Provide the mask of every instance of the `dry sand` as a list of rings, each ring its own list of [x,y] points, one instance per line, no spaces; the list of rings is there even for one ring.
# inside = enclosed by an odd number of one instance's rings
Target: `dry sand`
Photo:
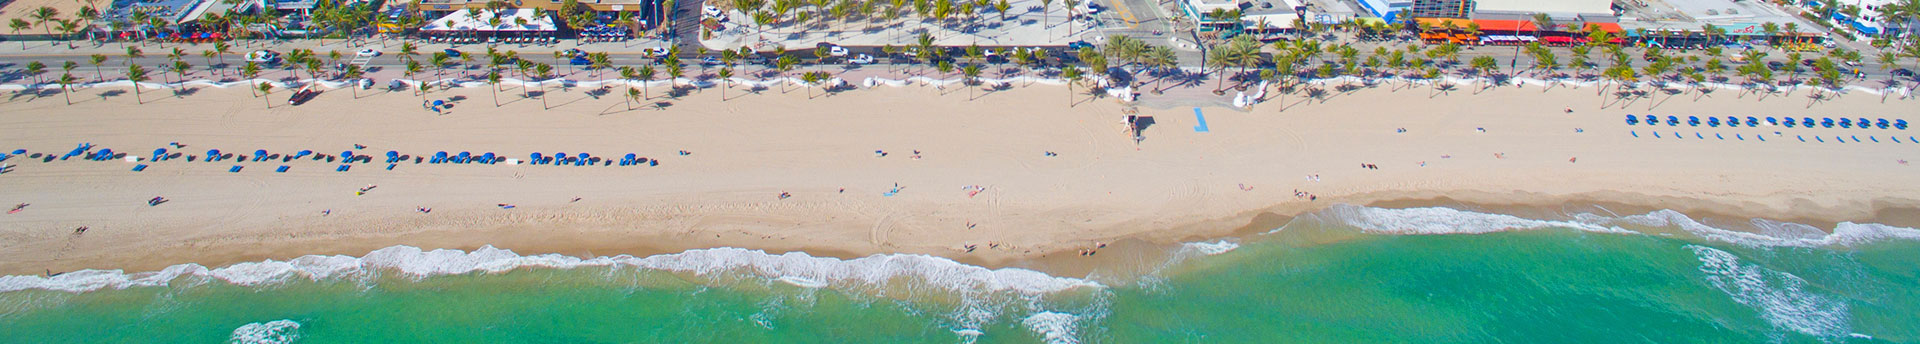
[[[486,88],[433,93],[430,98],[465,97],[450,114],[433,115],[410,93],[330,91],[304,106],[287,106],[278,92],[272,110],[243,90],[203,89],[179,99],[151,89],[140,106],[126,93],[101,100],[98,90],[82,90],[71,107],[54,97],[16,97],[0,106],[0,148],[62,153],[83,142],[140,155],[177,140],[193,155],[215,147],[232,153],[314,151],[334,154],[364,143],[363,154],[489,151],[520,159],[535,151],[616,157],[630,152],[662,160],[658,167],[587,167],[403,164],[388,172],[377,161],[340,174],[328,163],[297,159],[288,173],[272,173],[279,162],[246,162],[241,173],[227,173],[231,163],[164,161],[136,174],[127,162],[9,160],[15,171],[0,176],[0,204],[32,203],[19,214],[0,215],[0,275],[91,268],[147,270],[188,262],[213,265],[314,254],[357,254],[392,245],[469,249],[488,244],[521,252],[582,255],[641,254],[723,246],[844,256],[897,252],[941,255],[976,264],[996,265],[1128,239],[1165,243],[1228,235],[1264,214],[1296,214],[1338,203],[1356,204],[1437,198],[1492,204],[1553,204],[1573,199],[1679,210],[1811,221],[1865,221],[1881,210],[1919,205],[1920,173],[1897,160],[1920,160],[1920,143],[1906,141],[1913,131],[1857,129],[1659,127],[1627,126],[1621,116],[1647,113],[1647,100],[1605,108],[1593,89],[1512,88],[1431,96],[1429,89],[1367,89],[1305,104],[1293,97],[1244,111],[1207,107],[1208,133],[1196,133],[1192,108],[1141,109],[1157,121],[1137,145],[1126,135],[1121,105],[1102,98],[1071,107],[1062,88],[1036,86],[969,99],[966,92],[912,87],[859,90],[809,100],[804,89],[743,92],[696,91],[662,110],[627,111],[618,97],[590,98],[581,90],[554,93],[551,111],[510,87],[496,109]],[[1825,116],[1920,119],[1911,102],[1855,94],[1808,107],[1802,93],[1765,99],[1723,91],[1696,102],[1687,94],[1657,105],[1658,115]],[[1832,143],[1835,136],[1898,135],[1903,143]],[[1821,135],[1830,143],[1801,143],[1795,135]],[[151,208],[144,201],[157,195],[173,201]],[[970,198],[963,188],[974,184],[987,190]],[[1312,202],[1294,197],[1295,189],[1319,196]],[[379,186],[363,196],[353,191],[371,183]],[[881,195],[897,184],[904,188],[896,197]]]

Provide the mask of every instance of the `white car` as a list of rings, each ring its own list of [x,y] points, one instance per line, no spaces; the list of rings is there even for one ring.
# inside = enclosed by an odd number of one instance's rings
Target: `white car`
[[[248,53],[245,57],[245,61],[260,63],[274,63],[280,60],[279,53],[269,50],[259,50]]]
[[[849,59],[848,62],[852,64],[871,64],[875,62],[875,58],[873,56],[866,54],[859,54],[854,57]]]
[[[724,14],[720,9],[714,6],[710,5],[705,5],[703,8],[703,18],[710,18],[714,19],[723,18]]]
[[[356,52],[356,56],[363,57],[373,57],[380,56],[382,52],[376,49],[370,48],[366,48],[368,49],[363,49]]]
[[[838,57],[842,57],[847,56],[850,52],[846,48],[838,46],[832,46],[828,51],[830,56]]]
[[[656,58],[665,56],[669,53],[669,49],[662,47],[654,47],[650,48],[646,48],[642,50],[643,56],[651,58]]]

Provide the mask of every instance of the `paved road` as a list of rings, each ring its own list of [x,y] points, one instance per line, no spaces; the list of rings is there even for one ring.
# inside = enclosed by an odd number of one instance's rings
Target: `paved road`
[[[11,82],[26,78],[17,71],[29,61],[40,61],[48,65],[49,74],[57,75],[60,65],[67,60],[80,63],[75,76],[90,76],[94,73],[85,52],[63,53],[63,48],[30,55],[8,55],[0,52],[0,78],[0,82]],[[1470,47],[1463,51],[1459,59],[1464,62],[1478,56],[1491,56],[1501,61],[1502,68],[1512,65],[1530,67],[1534,62],[1530,56],[1521,53],[1516,59],[1514,47],[1493,46]],[[634,66],[653,62],[638,51],[644,44],[601,43],[585,46],[607,50],[614,66]],[[564,43],[559,45],[523,47],[502,45],[501,50],[519,49],[522,56],[537,62],[553,64],[556,69],[563,71],[570,70],[566,60],[555,60],[550,56],[553,49],[568,49],[572,45]],[[171,62],[159,51],[170,50],[172,46],[164,48],[147,45],[147,56],[133,61],[158,72]],[[365,67],[371,71],[396,69],[405,65],[397,55],[390,53],[370,60]],[[1879,81],[1888,79],[1892,72],[1881,68],[1875,63],[1867,63],[1859,68],[1871,84],[1878,85]],[[1180,64],[1189,68],[1198,68],[1203,60],[1199,52],[1179,51]],[[126,62],[120,54],[108,54],[110,60],[102,67],[111,75],[124,70]],[[196,53],[207,47],[203,46],[187,48],[191,56],[183,60],[195,65],[195,69],[204,69],[209,63]],[[1376,47],[1385,44],[1404,44],[1404,42],[1348,42],[1362,52],[1362,60]],[[855,54],[882,56],[879,47],[848,47]],[[804,63],[811,63],[814,59],[811,49],[790,51]],[[1050,57],[1060,57],[1073,55],[1062,47],[1048,47]],[[226,55],[226,63],[236,68],[244,63],[240,54]],[[691,67],[698,67],[703,57],[684,54],[682,59]],[[1571,60],[1567,49],[1555,49],[1560,61],[1563,65]],[[478,54],[485,49],[479,45],[466,45],[460,48],[465,52]],[[1597,48],[1590,56],[1591,61],[1604,64],[1606,59]],[[1767,60],[1784,62],[1784,52],[1774,51]],[[1673,51],[1671,55],[1700,55],[1701,51]],[[907,59],[893,60],[881,57],[882,66],[893,62],[910,63]],[[1813,77],[1810,68],[1803,68],[1800,78]],[[1322,60],[1337,59],[1337,55],[1329,52],[1320,56]],[[1636,68],[1644,67],[1647,62],[1636,59],[1631,62]],[[1909,76],[1900,79],[1914,83],[1920,83],[1920,79]],[[844,59],[830,58],[827,62],[836,64],[843,63]],[[1325,50],[1330,51],[1341,41],[1332,41]],[[1786,78],[1791,73],[1777,72],[1777,78]],[[1820,54],[1804,54],[1803,58],[1814,58]],[[436,49],[422,48],[423,53],[430,53]],[[1003,49],[1008,47],[983,46],[983,48]],[[699,1],[687,1],[694,7]],[[352,59],[350,54],[339,62]],[[249,51],[236,47],[235,51]],[[1572,72],[1563,68],[1562,72]]]

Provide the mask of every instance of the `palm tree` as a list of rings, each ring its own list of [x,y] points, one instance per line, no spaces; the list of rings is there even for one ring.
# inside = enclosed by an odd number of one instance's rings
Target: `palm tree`
[[[103,72],[100,67],[108,60],[108,56],[101,54],[93,54],[89,56],[89,63],[96,69],[97,81],[105,81]]]
[[[227,66],[224,60],[224,55],[232,53],[231,45],[224,41],[215,41],[212,52],[217,56],[219,64],[224,68]]]
[[[1073,85],[1079,82],[1083,76],[1081,70],[1075,66],[1069,65],[1062,68],[1062,77],[1066,79],[1066,85],[1069,90],[1069,104],[1071,108],[1074,105],[1073,98]]]
[[[634,74],[635,78],[634,79],[640,80],[641,84],[639,88],[642,92],[642,100],[650,99],[650,95],[646,94],[650,81],[656,77],[656,72],[654,66],[650,64],[648,65],[643,65],[636,69]]]
[[[450,56],[444,52],[436,52],[430,55],[428,65],[436,69],[435,82],[439,81],[443,79],[442,77],[444,70],[450,64]]]
[[[358,99],[357,91],[360,87],[359,83],[359,79],[363,76],[363,72],[358,65],[350,65],[342,72],[342,77],[351,83],[349,88],[353,89],[353,95],[354,99]]]
[[[498,86],[501,81],[501,76],[498,70],[489,70],[486,75],[486,81],[490,86],[494,102],[497,108],[498,107],[502,106],[498,99],[499,88]]]
[[[403,71],[403,74],[409,79],[413,79],[413,76],[423,71],[422,65],[417,61],[408,60],[405,64]],[[426,83],[414,80],[417,86],[415,91],[422,96],[423,102],[425,99],[425,89]]]
[[[42,83],[40,76],[46,72],[46,65],[39,61],[30,61],[25,67],[25,73],[33,77],[35,81],[34,84],[37,85]]]
[[[56,22],[58,30],[62,32],[62,39],[69,43],[69,49],[73,49],[77,47],[73,44],[73,35],[80,32],[84,28],[79,20],[60,20]]]
[[[184,83],[186,78],[185,73],[189,71],[191,67],[189,63],[179,60],[175,60],[171,66],[171,71],[175,73],[179,76],[179,81]],[[184,84],[180,85],[184,87]]]
[[[136,94],[136,100],[138,104],[144,104],[144,102],[140,96],[140,90],[139,83],[149,80],[149,78],[145,69],[138,65],[129,65],[126,77],[130,82]]]
[[[46,31],[46,35],[52,36],[52,26],[47,24],[58,20],[59,13],[57,9],[43,6],[36,9],[28,15],[35,20],[37,25],[43,27]]]
[[[262,82],[257,84],[255,88],[262,96],[263,102],[266,106],[266,108],[271,109],[271,98],[266,96],[270,95],[274,85],[270,82]]]
[[[719,70],[717,75],[721,82],[722,101],[727,100],[726,91],[730,84],[730,79],[733,75],[732,67],[724,67]]]
[[[125,56],[127,57],[129,66],[133,65],[135,59],[140,58],[144,56],[143,52],[137,47],[127,47],[125,52]]]
[[[241,75],[251,82],[256,81],[261,71],[260,65],[252,61],[248,61],[242,66]],[[250,92],[254,90],[253,88],[249,88]]]
[[[970,101],[974,99],[974,91],[975,87],[978,83],[978,78],[981,72],[980,64],[974,63],[962,67],[962,72],[964,77],[963,82],[963,86],[967,86],[969,90],[969,99]]]
[[[1772,22],[1767,22],[1762,24],[1761,28],[1763,33],[1767,36],[1768,42],[1770,47],[1776,43],[1775,39],[1781,28],[1776,24]]]
[[[544,79],[551,75],[553,71],[553,66],[542,63],[534,66],[533,71],[540,77]],[[543,94],[540,98],[543,104],[543,109],[549,109],[547,99],[549,98],[546,94],[544,82],[542,83],[543,89]]]
[[[70,106],[72,104],[70,94],[73,84],[77,82],[77,79],[70,73],[63,73],[60,77],[56,79],[56,82],[62,86],[62,94],[66,101],[66,104]]]

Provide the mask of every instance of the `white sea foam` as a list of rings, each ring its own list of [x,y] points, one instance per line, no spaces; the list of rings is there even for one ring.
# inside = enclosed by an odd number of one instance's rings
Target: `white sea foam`
[[[1023,319],[1022,324],[1037,334],[1041,335],[1045,342],[1051,344],[1073,344],[1081,342],[1076,335],[1076,328],[1079,317],[1073,314],[1052,312],[1040,312]]]
[[[1794,227],[1778,222],[1761,222],[1756,224],[1767,234],[1729,230],[1706,225],[1676,211],[1662,209],[1645,214],[1621,217],[1616,221],[1651,227],[1675,227],[1705,239],[1749,246],[1793,246],[1800,247],[1849,246],[1885,240],[1920,240],[1920,230],[1879,224],[1863,224],[1844,222],[1837,224],[1830,233],[1806,233],[1800,230],[1788,229]]]
[[[1802,247],[1849,246],[1885,240],[1920,240],[1920,229],[1874,224],[1843,222],[1836,225],[1830,233],[1802,224],[1759,219],[1751,220],[1758,232],[1729,230],[1704,224],[1680,212],[1662,209],[1645,214],[1616,217],[1585,213],[1572,215],[1572,220],[1537,220],[1502,214],[1491,214],[1438,207],[1393,209],[1345,205],[1336,205],[1327,209],[1301,217],[1352,226],[1369,233],[1414,235],[1437,234],[1474,234],[1559,227],[1599,233],[1632,234],[1640,233],[1619,226],[1662,227],[1676,228],[1703,239],[1749,246],[1789,246]],[[1284,231],[1285,227],[1268,233]]]
[[[236,328],[232,333],[229,343],[246,344],[279,344],[290,343],[298,338],[298,329],[302,326],[298,322],[283,319],[262,323],[250,323]]]
[[[1805,290],[1806,282],[1797,276],[1751,264],[1743,264],[1739,258],[1731,253],[1708,247],[1696,245],[1688,245],[1701,262],[1700,270],[1706,274],[1706,280],[1717,289],[1726,293],[1736,302],[1756,309],[1765,321],[1777,328],[1820,337],[1837,337],[1849,334],[1848,307],[1846,303]]]
[[[1309,216],[1355,227],[1363,231],[1384,234],[1477,234],[1516,230],[1527,230],[1554,227],[1569,228],[1592,232],[1629,234],[1634,232],[1619,228],[1583,222],[1538,220],[1522,218],[1510,215],[1481,213],[1440,207],[1406,208],[1394,209],[1345,205],[1333,206]]]
[[[1241,246],[1237,243],[1225,240],[1220,240],[1213,242],[1188,242],[1182,244],[1182,249],[1187,250],[1208,256],[1226,253],[1235,250]]]
[[[249,286],[279,283],[295,278],[316,280],[368,274],[386,270],[414,277],[482,272],[495,273],[528,267],[563,268],[603,266],[627,266],[645,269],[703,275],[733,271],[746,272],[807,287],[837,285],[879,287],[896,278],[907,277],[938,290],[973,293],[1013,292],[1032,296],[1078,288],[1105,288],[1099,283],[1080,279],[1055,277],[1037,271],[1014,268],[991,269],[959,263],[946,258],[906,254],[876,255],[848,260],[813,256],[798,252],[775,255],[756,250],[732,248],[703,249],[645,257],[619,256],[584,259],[556,254],[521,256],[510,251],[487,246],[470,252],[444,249],[426,251],[410,246],[395,246],[377,250],[359,258],[347,256],[305,256],[288,261],[269,261],[236,264],[214,270],[195,264],[174,265],[155,272],[124,273],[118,270],[82,270],[50,277],[22,275],[0,277],[0,292],[39,289],[73,292],[163,285],[185,276],[206,276],[232,284]]]

